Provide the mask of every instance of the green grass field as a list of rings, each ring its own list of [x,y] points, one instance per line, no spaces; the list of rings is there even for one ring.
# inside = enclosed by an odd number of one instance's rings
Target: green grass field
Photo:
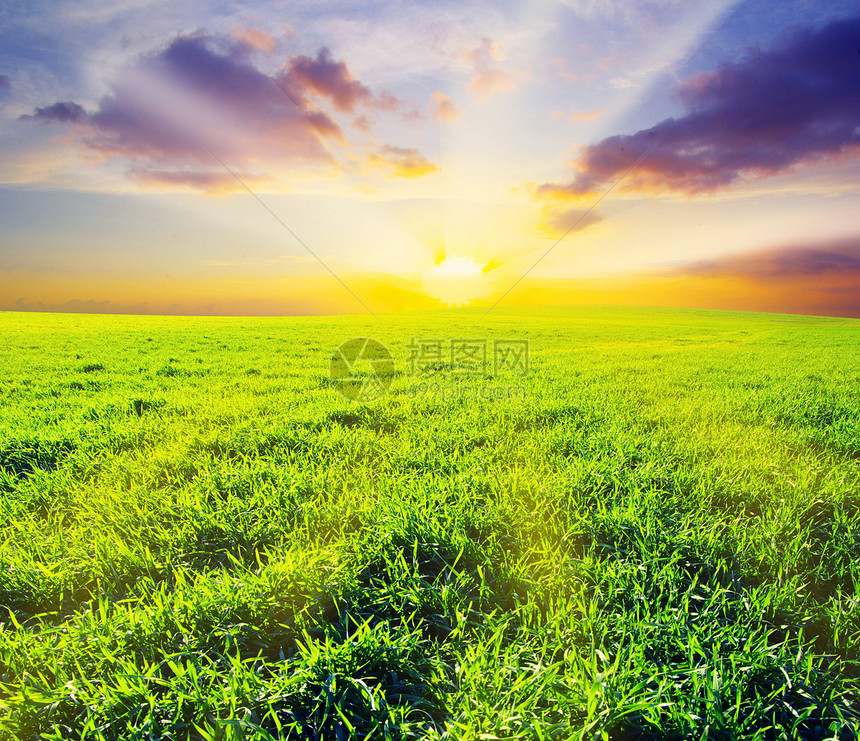
[[[857,739],[860,720],[860,320],[683,310],[578,308],[417,313],[369,318],[189,318],[0,314],[0,606],[0,739]],[[410,372],[406,351],[411,338],[529,340],[529,374],[512,369],[461,376],[458,363],[436,363],[421,377]],[[361,336],[379,339],[393,354],[397,371],[387,395],[366,403],[348,401],[329,381],[329,358],[343,340]]]

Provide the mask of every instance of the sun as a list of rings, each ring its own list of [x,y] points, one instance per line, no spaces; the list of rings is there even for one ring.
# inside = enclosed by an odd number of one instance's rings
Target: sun
[[[465,306],[476,300],[484,298],[490,293],[491,281],[483,270],[485,266],[477,263],[472,258],[455,255],[451,255],[432,267],[427,273],[423,281],[423,287],[426,294],[438,299],[449,306]]]
[[[482,270],[484,266],[478,264],[471,258],[452,255],[446,258],[440,263],[431,267],[430,274],[433,277],[472,276],[479,274]]]

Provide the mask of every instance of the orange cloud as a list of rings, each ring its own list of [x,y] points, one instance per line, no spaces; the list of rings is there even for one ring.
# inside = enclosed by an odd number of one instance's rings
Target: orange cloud
[[[608,279],[539,279],[527,278],[504,301],[504,305],[624,305],[677,307],[860,318],[860,303],[856,298],[860,293],[860,281],[857,276],[838,276],[831,280],[800,278],[782,283],[763,284],[750,278],[741,278],[689,276],[665,277],[627,275]]]
[[[272,35],[260,29],[239,24],[235,27],[231,33],[232,37],[248,46],[267,53],[271,53],[274,49],[277,43],[277,39]]]
[[[605,108],[597,107],[583,112],[575,112],[569,115],[569,121],[577,121],[592,120],[598,118],[603,112]]]
[[[596,107],[586,111],[569,113],[562,110],[554,110],[549,113],[549,118],[555,120],[563,118],[571,122],[591,120],[598,118],[606,110],[602,107]]]
[[[485,100],[499,92],[507,92],[515,89],[517,82],[517,75],[495,66],[494,62],[504,61],[506,57],[504,50],[499,44],[494,44],[489,38],[484,38],[479,46],[466,54],[466,58],[473,70],[473,75],[469,84],[470,91],[477,95],[479,99]]]
[[[549,59],[549,63],[554,67],[558,75],[567,82],[587,82],[593,80],[595,73],[593,70],[588,72],[574,72],[568,67],[566,61],[561,57],[554,57]]]
[[[421,293],[417,283],[384,275],[357,275],[342,273],[340,277],[360,299],[364,306],[329,274],[305,274],[299,279],[275,275],[230,282],[221,278],[193,276],[175,276],[171,279],[155,276],[130,278],[111,276],[89,276],[77,279],[66,274],[34,277],[24,275],[16,276],[14,283],[0,284],[0,310],[9,311],[109,314],[140,314],[214,316],[254,316],[366,314],[365,305],[378,312],[440,308],[440,302]]]
[[[368,162],[373,166],[388,169],[394,177],[419,177],[429,174],[438,170],[438,166],[430,161],[416,148],[405,148],[389,145],[384,145],[375,152],[369,153]]]
[[[507,92],[513,90],[516,86],[515,78],[511,73],[497,68],[491,68],[480,72],[475,75],[470,82],[469,89],[476,94],[482,99],[487,99],[497,92]]]
[[[590,279],[543,279],[528,277],[504,300],[504,305],[621,304],[772,312],[860,318],[860,237],[838,243],[789,247],[695,262],[655,272]],[[148,275],[74,274],[61,270],[51,273],[12,270],[0,284],[0,310],[105,313],[166,314],[255,315],[364,313],[362,305],[329,275],[310,272],[298,279],[276,272],[229,282],[220,275],[164,275],[155,271]],[[423,293],[422,282],[379,275],[338,274],[344,281],[374,312],[437,308],[439,302]],[[475,303],[489,306],[497,296],[492,295]]]
[[[434,114],[437,120],[446,121],[453,121],[460,117],[460,113],[451,97],[439,91],[434,91],[431,96],[433,103]]]
[[[788,246],[697,261],[640,277],[638,291],[665,305],[681,305],[701,307],[803,314],[860,317],[860,236],[853,239],[823,244]]]

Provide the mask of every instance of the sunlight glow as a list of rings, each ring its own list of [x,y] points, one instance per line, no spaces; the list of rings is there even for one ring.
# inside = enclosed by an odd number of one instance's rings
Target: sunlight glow
[[[469,276],[473,276],[479,274],[482,270],[484,266],[476,264],[472,258],[453,255],[445,258],[441,263],[433,266],[430,271],[430,277]]]
[[[471,258],[452,255],[430,269],[423,282],[424,292],[450,306],[465,306],[488,295],[491,288],[491,280],[483,271],[484,265],[478,264]]]

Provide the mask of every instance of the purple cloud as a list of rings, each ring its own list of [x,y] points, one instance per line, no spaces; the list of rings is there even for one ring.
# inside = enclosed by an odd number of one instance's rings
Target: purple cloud
[[[3,74],[0,74],[0,94],[2,94],[9,91],[11,87],[11,83],[9,77]]]
[[[548,183],[538,187],[539,192],[572,197],[598,192],[620,177],[643,154],[654,147],[625,181],[627,190],[678,191],[693,194],[728,187],[745,173],[761,176],[775,175],[799,164],[852,151],[860,145],[860,16],[830,23],[824,27],[787,29],[768,50],[752,49],[739,61],[722,63],[716,70],[689,78],[679,88],[678,97],[687,112],[630,135],[612,136],[586,148],[574,165],[580,171],[573,182],[564,185]]]
[[[179,186],[187,187],[209,194],[219,194],[237,190],[242,188],[235,177],[224,169],[217,171],[186,169],[171,170],[166,168],[134,167],[128,171],[127,175],[143,184],[160,188],[169,188]],[[270,182],[272,178],[264,176],[258,176],[251,173],[236,173],[247,186],[256,186]]]
[[[268,165],[325,165],[332,161],[322,141],[327,138],[342,139],[342,131],[332,119],[319,110],[306,110],[302,96],[292,98],[279,89],[278,81],[255,68],[247,58],[247,48],[240,44],[224,45],[216,39],[199,35],[177,37],[166,49],[143,60],[114,84],[113,94],[102,99],[98,110],[89,117],[92,130],[86,145],[105,154],[144,162],[135,172],[139,178],[149,165],[157,181],[160,167],[175,170],[177,162],[214,166],[207,146],[239,168]],[[189,176],[189,185],[196,185],[202,177],[200,173]]]
[[[113,80],[111,93],[100,100],[96,109],[89,114],[75,102],[60,102],[36,110],[28,119],[83,124],[82,142],[90,149],[110,158],[122,158],[130,163],[129,175],[137,180],[162,187],[178,185],[211,192],[241,188],[211,153],[225,162],[248,182],[274,181],[277,173],[299,169],[326,170],[337,166],[330,145],[347,143],[341,127],[320,103],[328,102],[336,111],[352,113],[359,104],[379,111],[395,109],[400,102],[388,94],[374,95],[369,88],[354,78],[345,62],[334,60],[325,48],[315,58],[300,56],[288,58],[282,70],[272,76],[255,67],[252,47],[239,40],[196,34],[177,37],[163,50],[143,57]]]
[[[784,279],[812,276],[838,275],[843,276],[850,274],[860,277],[860,237],[826,244],[787,246],[739,255],[733,255],[691,263],[678,269],[683,274],[713,277],[732,276],[743,276],[765,281],[780,281]]]
[[[20,118],[29,119],[33,119],[48,122],[71,123],[79,123],[84,122],[87,118],[87,114],[84,108],[78,104],[71,101],[58,102],[46,107],[37,108],[32,115],[24,116]]]
[[[282,82],[288,89],[301,98],[309,92],[331,100],[336,110],[343,112],[353,112],[357,104],[373,102],[372,91],[353,77],[345,63],[332,60],[328,48],[322,48],[315,59],[304,55],[293,57],[288,60],[286,74],[281,77]]]

